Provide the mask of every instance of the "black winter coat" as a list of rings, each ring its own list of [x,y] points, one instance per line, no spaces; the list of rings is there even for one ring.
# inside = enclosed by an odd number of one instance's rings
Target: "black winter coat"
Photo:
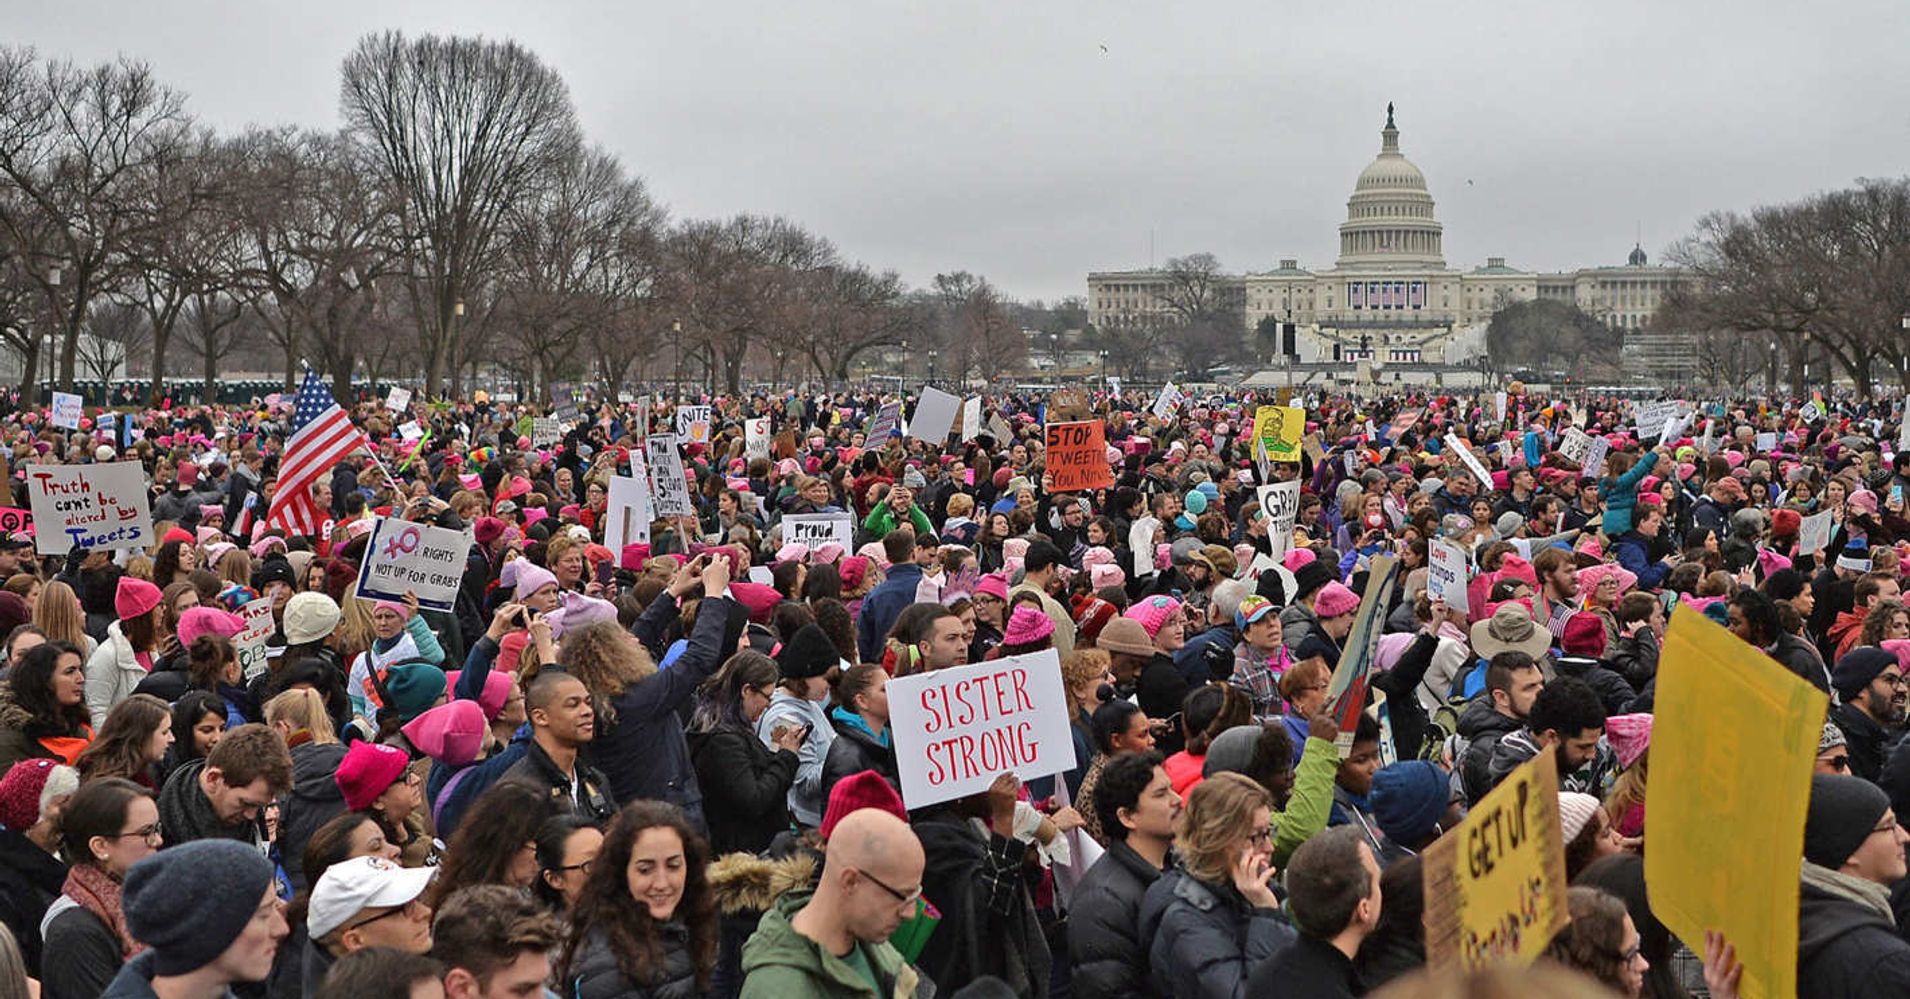
[[[1076,889],[1067,925],[1069,953],[1073,963],[1072,990],[1081,999],[1118,999],[1131,996],[1158,996],[1148,974],[1146,953],[1139,936],[1140,911],[1147,890],[1163,873],[1122,841],[1114,841],[1103,856],[1086,871]]]
[[[1141,911],[1140,939],[1149,941],[1149,962],[1155,989],[1162,995],[1180,999],[1245,999],[1250,971],[1296,938],[1295,932],[1277,910],[1254,907],[1230,885],[1210,885],[1176,869],[1169,872],[1148,889]]]
[[[59,858],[34,844],[21,832],[0,828],[0,920],[13,934],[23,953],[29,976],[38,978],[42,951],[40,924],[49,906],[61,893],[67,870]]]
[[[942,990],[951,995],[985,975],[1005,981],[1020,999],[1046,999],[1049,991],[1052,956],[1031,900],[1025,874],[1026,845],[991,833],[984,838],[957,809],[943,805],[918,816],[913,825],[927,856],[923,879],[924,897],[942,913],[942,919],[915,964]]]
[[[835,722],[837,736],[831,743],[824,762],[821,783],[821,798],[826,802],[835,785],[842,779],[867,770],[874,770],[899,791],[899,777],[893,749],[876,742],[862,727]]]
[[[1873,782],[1878,781],[1884,762],[1884,755],[1888,734],[1873,718],[1856,705],[1845,703],[1831,707],[1828,718],[1845,734],[1851,774]]]
[[[689,736],[692,760],[699,785],[707,790],[703,805],[710,829],[712,855],[741,851],[753,854],[766,850],[775,836],[791,825],[786,799],[800,761],[797,754],[781,749],[771,750],[749,729],[726,725],[710,731],[693,733]]]
[[[309,890],[304,873],[304,851],[311,837],[323,824],[346,811],[343,795],[336,782],[335,773],[346,752],[346,747],[340,744],[305,743],[292,748],[293,788],[283,801],[279,845],[285,871],[295,893]]]
[[[1598,696],[1608,715],[1623,714],[1638,694],[1621,675],[1610,668],[1602,660],[1571,656],[1559,656],[1554,663],[1557,675],[1573,677],[1586,683]]]
[[[678,712],[691,701],[697,687],[716,671],[727,656],[721,645],[732,601],[720,598],[704,598],[686,648],[671,666],[631,686],[609,703],[615,718],[600,712],[595,736],[586,755],[590,763],[606,776],[613,801],[662,800],[679,806],[695,827],[706,828],[702,794]],[[679,614],[677,600],[667,592],[658,595],[632,628],[636,636],[660,662],[663,649],[663,634]]]
[[[75,905],[59,913],[48,923],[42,962],[42,999],[93,999],[104,992],[124,963],[119,939],[108,925],[89,910]]]
[[[1800,902],[1797,995],[1818,999],[1834,999],[1910,995],[1910,947],[1886,918],[1855,902],[1808,884],[1801,886]]]
[[[1189,690],[1186,679],[1168,655],[1157,652],[1143,667],[1136,681],[1136,702],[1150,720],[1174,718],[1181,710],[1182,702]],[[1178,724],[1171,724],[1167,733],[1156,738],[1156,749],[1167,756],[1183,749],[1182,727]]]
[[[1365,993],[1365,987],[1353,962],[1329,942],[1308,936],[1301,936],[1255,968],[1248,980],[1248,994],[1256,996],[1292,995],[1320,999],[1352,999]]]
[[[659,928],[663,946],[662,974],[652,983],[638,984],[627,979],[618,966],[606,932],[600,929],[590,932],[566,981],[559,983],[559,992],[570,999],[696,999],[706,993],[697,988],[694,962],[690,953],[688,929],[679,922],[672,921]]]
[[[1487,692],[1467,705],[1457,724],[1457,733],[1468,741],[1461,763],[1462,782],[1469,804],[1475,804],[1493,786],[1488,768],[1493,749],[1502,737],[1522,727],[1522,723],[1497,711]]]

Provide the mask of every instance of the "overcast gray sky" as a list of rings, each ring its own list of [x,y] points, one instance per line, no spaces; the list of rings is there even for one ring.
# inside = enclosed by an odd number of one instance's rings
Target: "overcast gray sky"
[[[1654,259],[1705,211],[1786,200],[1863,177],[1901,175],[1910,159],[1910,18],[1891,0],[1812,5],[1767,0],[1513,4],[1509,2],[920,3],[589,3],[530,0],[104,3],[0,1],[0,39],[91,62],[123,53],[145,59],[218,129],[276,123],[337,125],[337,66],[361,34],[385,28],[517,38],[564,75],[590,137],[618,154],[676,216],[783,213],[834,240],[847,254],[924,284],[939,270],[970,269],[1024,298],[1084,293],[1086,271],[1146,266],[1152,231],[1156,258],[1210,250],[1231,270],[1266,269],[1283,256],[1330,267],[1351,182],[1376,151],[1386,101],[1398,102],[1403,151],[1425,171],[1445,227],[1448,264],[1470,267],[1501,254],[1514,266],[1552,270],[1621,262],[1639,228]]]

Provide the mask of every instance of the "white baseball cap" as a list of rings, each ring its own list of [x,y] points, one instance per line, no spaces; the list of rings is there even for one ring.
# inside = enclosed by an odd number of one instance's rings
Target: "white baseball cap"
[[[374,908],[393,908],[405,905],[421,895],[436,873],[436,868],[404,868],[382,858],[369,856],[350,859],[333,865],[326,870],[312,889],[307,918],[309,937],[316,940],[343,926],[362,910]]]

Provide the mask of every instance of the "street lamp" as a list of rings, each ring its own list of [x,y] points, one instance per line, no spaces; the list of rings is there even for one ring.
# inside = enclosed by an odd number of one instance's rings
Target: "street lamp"
[[[673,405],[680,405],[681,401],[680,386],[682,361],[681,340],[682,326],[680,320],[673,320],[671,329],[675,364],[673,376]]]
[[[928,352],[928,383],[933,384],[936,378],[936,366],[939,355],[939,351],[932,347]]]

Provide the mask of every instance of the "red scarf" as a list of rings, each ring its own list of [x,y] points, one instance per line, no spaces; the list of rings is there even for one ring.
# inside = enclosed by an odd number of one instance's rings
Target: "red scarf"
[[[119,940],[123,958],[128,960],[147,948],[130,936],[124,921],[121,896],[121,884],[103,870],[91,864],[81,863],[70,867],[62,892],[108,925]]]

